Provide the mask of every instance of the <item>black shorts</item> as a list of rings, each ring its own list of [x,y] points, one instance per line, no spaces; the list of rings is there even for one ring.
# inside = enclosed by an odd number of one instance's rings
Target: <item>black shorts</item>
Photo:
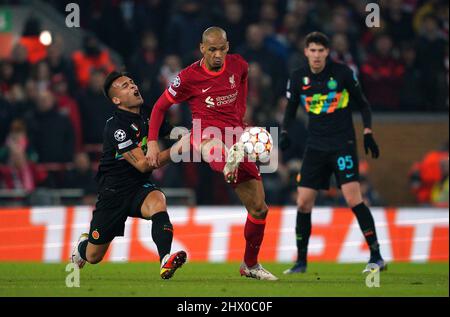
[[[106,189],[99,193],[95,208],[90,225],[89,242],[93,244],[100,245],[110,242],[117,236],[124,236],[125,224],[128,217],[142,218],[141,209],[142,203],[150,192],[157,190],[162,191],[152,183],[147,183],[128,191],[118,193],[117,191]]]
[[[334,173],[338,187],[344,184],[355,181],[359,181],[359,163],[355,145],[348,145],[346,148],[335,151],[322,151],[310,148],[305,149],[304,157],[301,169],[297,179],[297,186],[311,188],[317,190],[328,190],[330,186],[330,178]]]

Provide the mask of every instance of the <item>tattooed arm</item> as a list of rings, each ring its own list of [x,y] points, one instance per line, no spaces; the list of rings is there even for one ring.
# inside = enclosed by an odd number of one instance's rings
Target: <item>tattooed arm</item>
[[[144,153],[141,148],[138,147],[124,153],[123,156],[127,162],[134,166],[137,169],[142,173],[147,173],[152,171],[153,169],[146,161]]]

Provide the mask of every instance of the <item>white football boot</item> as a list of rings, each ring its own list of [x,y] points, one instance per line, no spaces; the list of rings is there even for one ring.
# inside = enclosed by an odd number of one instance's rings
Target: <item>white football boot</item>
[[[77,242],[72,251],[71,258],[71,262],[77,265],[79,269],[83,268],[86,262],[80,255],[79,250],[78,252],[78,247],[80,243],[88,239],[89,236],[88,233],[82,233],[79,238]]]
[[[266,280],[275,281],[279,279],[271,273],[265,269],[263,268],[261,264],[257,264],[254,266],[250,268],[244,263],[240,265],[240,272],[241,276],[245,276],[249,278],[254,278],[260,280]]]
[[[231,147],[228,152],[227,158],[227,162],[224,167],[223,172],[225,179],[227,183],[237,183],[237,177],[239,165],[243,160],[245,155],[244,147],[243,143],[239,142]]]

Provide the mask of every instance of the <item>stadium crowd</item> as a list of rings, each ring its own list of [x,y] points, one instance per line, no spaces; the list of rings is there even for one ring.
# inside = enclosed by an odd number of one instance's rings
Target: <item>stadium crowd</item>
[[[21,40],[14,47],[9,57],[0,61],[0,188],[19,189],[32,192],[37,188],[84,188],[87,197],[95,196],[94,172],[101,150],[103,128],[114,107],[102,94],[102,85],[107,73],[116,68],[128,71],[138,83],[148,111],[159,96],[182,68],[200,58],[198,47],[201,33],[210,25],[219,25],[227,31],[232,53],[239,53],[250,63],[247,120],[248,125],[271,127],[280,126],[287,102],[284,96],[286,83],[290,72],[304,63],[302,44],[305,35],[314,30],[324,31],[332,39],[330,58],[348,64],[358,76],[374,112],[389,111],[448,112],[448,39],[449,5],[447,0],[378,0],[381,7],[381,28],[366,28],[366,1],[356,0],[337,1],[279,0],[166,1],[160,0],[79,0],[81,10],[90,14],[81,14],[81,27],[91,32],[83,41],[83,46],[73,53],[65,51],[63,38],[54,33],[52,45],[45,47],[36,42],[41,31],[40,21],[32,17],[25,24]],[[219,174],[212,173],[206,165],[194,163],[171,164],[153,173],[154,180],[162,187],[195,187],[198,204],[236,204],[237,200]],[[267,200],[272,204],[294,203],[295,178],[299,168],[306,138],[305,115],[299,112],[298,123],[290,133],[297,136],[291,149],[280,155],[278,172],[264,175]],[[371,186],[368,164],[362,161],[360,166],[366,201],[375,206],[383,201]],[[191,126],[189,108],[182,104],[171,108],[168,120],[174,125]],[[334,189],[319,198],[319,204],[344,202]],[[68,1],[48,1],[62,15]],[[108,49],[116,51],[122,57],[123,65],[115,65]],[[11,5],[23,1],[5,1]]]

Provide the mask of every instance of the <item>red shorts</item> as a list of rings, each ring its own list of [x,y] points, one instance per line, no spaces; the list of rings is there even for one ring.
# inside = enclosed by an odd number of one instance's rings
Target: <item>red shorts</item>
[[[240,184],[253,179],[258,180],[262,180],[258,166],[254,162],[250,162],[245,159],[239,164],[237,179],[236,183],[231,184],[233,188]],[[223,152],[222,160],[218,162],[213,161],[209,163],[210,167],[216,172],[223,173],[223,169],[225,166],[225,156]],[[195,143],[191,133],[191,149],[195,151],[199,152],[200,144],[198,139]],[[202,139],[200,143],[209,138],[202,135]],[[224,142],[224,140],[221,141]]]

